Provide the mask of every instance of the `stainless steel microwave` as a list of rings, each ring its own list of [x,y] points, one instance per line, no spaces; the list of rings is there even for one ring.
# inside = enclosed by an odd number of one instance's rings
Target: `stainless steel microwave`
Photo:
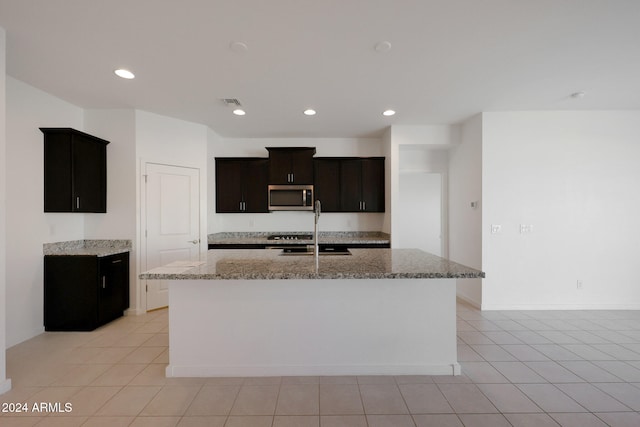
[[[305,210],[312,211],[314,203],[313,185],[268,185],[268,209],[271,211],[286,211]]]

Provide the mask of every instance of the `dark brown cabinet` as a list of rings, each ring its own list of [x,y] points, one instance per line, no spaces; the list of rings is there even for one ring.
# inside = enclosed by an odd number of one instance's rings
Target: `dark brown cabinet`
[[[268,197],[267,186],[269,162],[267,158],[215,158],[216,170],[216,213],[268,213]]]
[[[106,213],[106,147],[109,142],[91,135],[69,128],[39,128],[44,134],[44,212],[85,212]]]
[[[385,208],[384,162],[384,158],[360,158],[356,159],[345,160],[341,164],[341,208],[343,212],[384,212]]]
[[[341,160],[332,158],[316,158],[314,161],[314,193],[315,199],[321,201],[321,210],[324,212],[340,212],[340,170]]]
[[[50,255],[44,257],[44,325],[46,331],[89,331],[120,317],[129,306],[129,252],[100,257],[96,256]]]
[[[328,212],[385,212],[385,185],[384,158],[379,157],[371,158],[315,158],[315,185],[316,199],[321,200],[323,211]]]
[[[314,177],[313,168],[313,156],[315,153],[315,147],[267,147],[269,154],[269,184],[313,184]]]

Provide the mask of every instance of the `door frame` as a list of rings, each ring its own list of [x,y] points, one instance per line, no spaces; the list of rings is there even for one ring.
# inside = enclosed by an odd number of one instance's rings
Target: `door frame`
[[[140,191],[139,208],[139,220],[138,235],[139,249],[137,252],[137,263],[139,272],[147,271],[147,240],[146,236],[147,222],[147,196],[146,177],[147,165],[151,164],[165,166],[186,168],[198,170],[199,178],[199,255],[200,259],[205,256],[208,248],[206,222],[206,211],[207,207],[206,195],[206,173],[203,177],[202,168],[196,165],[184,164],[174,164],[167,162],[157,161],[141,158],[139,165],[139,179],[138,179]],[[147,293],[146,291],[147,281],[142,279],[137,279],[137,287],[136,291],[138,304],[137,305],[136,314],[145,314],[147,311]]]

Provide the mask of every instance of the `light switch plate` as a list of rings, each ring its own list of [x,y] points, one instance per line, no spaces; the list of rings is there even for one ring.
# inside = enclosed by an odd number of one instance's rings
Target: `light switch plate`
[[[532,232],[533,230],[533,225],[529,224],[520,224],[520,233],[523,234],[527,234]]]

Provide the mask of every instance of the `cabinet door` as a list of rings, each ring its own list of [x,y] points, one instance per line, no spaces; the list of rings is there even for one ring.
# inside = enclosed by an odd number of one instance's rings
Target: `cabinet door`
[[[368,212],[384,212],[385,206],[384,159],[361,159],[361,168],[362,176],[361,180],[362,192],[362,202],[363,200],[362,210]]]
[[[292,177],[292,183],[294,184],[307,185],[314,184],[313,157],[316,149],[302,149],[298,150],[291,151]]]
[[[69,128],[40,128],[44,135],[44,212],[91,212],[106,213],[106,146],[109,142],[85,133]]]
[[[269,184],[291,184],[291,174],[293,173],[292,166],[292,157],[289,151],[276,150],[278,151],[269,151]]]
[[[314,191],[315,199],[321,201],[321,210],[324,212],[340,212],[340,161],[336,159],[314,159]]]
[[[97,280],[99,272],[98,258],[94,256],[44,256],[44,325],[46,331],[88,331],[97,328],[97,311],[98,291]]]
[[[98,284],[98,323],[103,324],[123,315],[124,306],[128,299],[128,286],[125,286],[128,282],[128,254],[119,254],[100,258],[100,272]]]
[[[72,163],[73,167],[72,202],[72,211],[77,212],[106,212],[106,145],[92,141],[82,136],[74,135],[72,138]]]
[[[361,211],[362,203],[362,199],[361,164],[359,159],[342,159],[340,167],[340,201],[341,211],[346,212],[357,212]]]
[[[243,176],[243,184],[244,212],[251,213],[268,213],[268,168],[269,164],[267,159],[260,159],[258,160],[246,160]]]
[[[244,161],[236,159],[226,159],[218,158],[215,160],[216,166],[216,212],[221,213],[234,213],[241,212],[243,199],[243,181]]]
[[[45,133],[44,142],[44,212],[71,212],[72,206],[72,166],[71,139],[69,135],[58,133]]]

